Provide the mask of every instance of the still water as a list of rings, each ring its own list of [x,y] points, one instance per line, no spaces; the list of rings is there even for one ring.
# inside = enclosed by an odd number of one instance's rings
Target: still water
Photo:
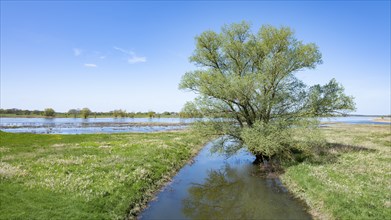
[[[28,128],[24,127],[20,128],[4,128],[0,129],[1,130],[6,132],[17,133],[25,133],[48,134],[82,134],[105,133],[118,133],[131,132],[135,133],[140,132],[144,133],[152,132],[167,131],[178,130],[186,128],[187,126],[174,125],[172,126],[127,126],[119,127],[113,126],[91,127],[88,126],[84,127],[40,127]]]
[[[21,132],[38,133],[68,134],[99,133],[109,133],[132,132],[149,132],[175,130],[186,128],[189,124],[197,120],[197,119],[165,118],[91,118],[87,119],[75,118],[0,118],[0,130],[8,132],[21,133]],[[384,122],[375,122],[373,117],[334,117],[332,118],[322,118],[321,122],[336,122],[352,124],[391,124]]]
[[[213,142],[207,145],[194,159],[193,163],[187,165],[179,171],[170,184],[165,187],[157,196],[156,199],[148,204],[148,208],[138,217],[141,219],[311,219],[310,215],[305,211],[303,205],[289,195],[278,179],[269,179],[262,176],[257,166],[252,164],[254,156],[244,150],[227,159],[224,155],[210,152]]]
[[[7,132],[20,133],[24,132],[33,133],[67,134],[77,134],[100,133],[140,132],[150,132],[174,130],[182,129],[186,128],[188,124],[195,120],[193,119],[167,118],[90,118],[86,119],[76,118],[0,118],[0,130]]]
[[[49,125],[47,126],[81,125],[85,124],[108,123],[174,123],[172,124],[179,123],[189,123],[194,121],[194,119],[169,118],[89,118],[85,119],[79,118],[0,118],[0,126],[42,126]]]
[[[380,124],[390,125],[390,123],[388,122],[381,122],[373,121],[377,118],[375,117],[333,117],[329,118],[321,118],[320,121],[323,122],[337,123],[356,124],[377,124],[382,125]]]

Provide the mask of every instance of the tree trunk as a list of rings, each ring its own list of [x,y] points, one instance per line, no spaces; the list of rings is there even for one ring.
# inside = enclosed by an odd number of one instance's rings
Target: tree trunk
[[[264,156],[261,154],[256,154],[255,157],[256,155],[255,161],[254,159],[253,164],[260,164],[264,162]]]

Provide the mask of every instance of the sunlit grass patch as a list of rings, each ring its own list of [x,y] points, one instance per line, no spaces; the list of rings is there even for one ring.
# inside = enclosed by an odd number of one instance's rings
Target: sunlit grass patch
[[[120,134],[60,135],[14,134],[0,132],[1,141],[0,146],[1,151],[0,158],[0,203],[0,219],[46,219],[50,218],[65,219],[122,219],[128,215],[133,216],[147,200],[151,198],[152,194],[194,155],[203,145],[206,140],[186,131],[174,132],[140,134]]]
[[[1,180],[5,179],[9,179],[14,177],[18,177],[27,175],[27,172],[24,170],[19,167],[21,166],[14,166],[8,163],[4,162],[0,162],[0,178]]]
[[[388,125],[348,125],[343,124],[335,126],[331,126],[321,130],[327,139],[328,145],[321,149],[317,149],[315,156],[316,157],[294,166],[287,167],[284,175],[282,175],[282,180],[294,194],[305,201],[311,207],[311,212],[316,218],[325,219],[389,219],[391,216],[391,209],[386,206],[390,203],[391,195],[391,186],[390,182],[391,178],[391,127]]]

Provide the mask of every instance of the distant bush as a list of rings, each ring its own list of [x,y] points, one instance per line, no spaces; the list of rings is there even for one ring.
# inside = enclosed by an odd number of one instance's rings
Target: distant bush
[[[112,115],[116,118],[119,117],[123,118],[126,117],[127,114],[125,110],[119,109],[120,110],[116,110],[112,111]]]
[[[73,115],[74,118],[78,117],[77,116],[78,113],[79,115],[80,110],[74,109],[70,109],[68,112],[69,115]]]
[[[147,114],[149,118],[152,118],[156,116],[156,112],[152,111],[149,111]]]
[[[54,117],[55,116],[55,112],[54,109],[50,108],[46,108],[45,110],[44,108],[44,112],[43,115],[47,117]]]
[[[82,118],[86,119],[87,118],[88,118],[91,113],[92,113],[90,109],[88,108],[84,108],[80,111]]]

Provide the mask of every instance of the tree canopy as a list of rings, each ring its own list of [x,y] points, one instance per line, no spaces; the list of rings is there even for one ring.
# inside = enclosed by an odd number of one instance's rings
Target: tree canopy
[[[82,118],[87,119],[92,112],[91,111],[89,108],[83,108],[80,112],[80,113],[82,117]]]
[[[45,108],[44,111],[44,116],[49,117],[54,117],[55,115],[55,110],[51,108]]]
[[[207,31],[196,37],[196,48],[189,60],[199,67],[197,70],[185,73],[178,88],[193,91],[199,95],[194,101],[186,104],[183,111],[209,118],[215,118],[215,120],[204,121],[202,127],[204,131],[209,133],[223,135],[250,149],[256,156],[266,156],[270,157],[279,154],[292,146],[292,128],[301,126],[310,129],[314,126],[303,122],[313,118],[345,114],[354,109],[353,98],[344,94],[344,88],[334,78],[324,86],[316,85],[309,87],[296,77],[295,73],[307,69],[314,69],[317,65],[322,63],[321,54],[317,46],[313,43],[305,43],[295,38],[293,31],[287,27],[276,28],[268,25],[262,26],[256,34],[252,32],[250,24],[243,22],[242,23],[227,25],[222,28],[221,32]]]

